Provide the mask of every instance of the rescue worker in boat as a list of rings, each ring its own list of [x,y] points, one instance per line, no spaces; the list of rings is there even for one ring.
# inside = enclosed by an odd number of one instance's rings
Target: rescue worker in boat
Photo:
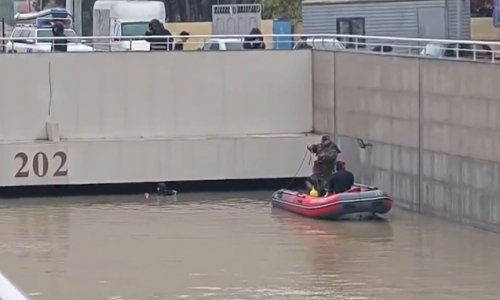
[[[335,162],[336,171],[330,178],[328,182],[328,194],[333,194],[342,193],[347,191],[351,189],[354,184],[354,174],[346,169],[346,162],[342,160],[339,160]]]
[[[148,25],[148,31],[144,34],[147,36],[169,36],[167,37],[155,37],[147,38],[146,41],[151,43],[150,48],[151,51],[172,50],[174,49],[174,39],[170,36],[172,36],[171,32],[167,30],[161,22],[157,19],[152,19]]]
[[[324,195],[327,191],[327,187],[328,181],[334,170],[337,157],[341,152],[337,145],[332,141],[328,135],[324,135],[321,140],[321,143],[307,146],[308,150],[313,153],[317,156],[313,166],[313,174],[307,181],[306,179],[306,184],[309,190],[314,190],[318,191],[320,195]]]
[[[67,52],[67,39],[53,39],[52,50],[52,52]],[[65,37],[64,30],[64,26],[59,21],[52,26],[52,32],[54,37]]]

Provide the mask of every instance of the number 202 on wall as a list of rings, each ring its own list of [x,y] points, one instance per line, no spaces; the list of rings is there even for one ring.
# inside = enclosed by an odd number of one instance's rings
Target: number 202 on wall
[[[49,174],[49,166],[53,164],[57,164],[57,168],[53,174],[50,174],[55,177],[62,177],[67,176],[68,170],[66,165],[67,159],[66,153],[62,151],[58,151],[53,154],[51,159],[49,162],[49,158],[46,153],[42,152],[36,152],[31,159],[27,154],[23,152],[19,152],[15,155],[14,160],[21,162],[20,166],[14,176],[16,178],[25,178],[30,177],[31,172],[40,178],[45,177]],[[31,160],[31,164],[29,163]]]

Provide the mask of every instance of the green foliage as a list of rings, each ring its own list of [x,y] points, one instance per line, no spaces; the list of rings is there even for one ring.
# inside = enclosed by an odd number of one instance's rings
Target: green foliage
[[[278,18],[289,19],[301,19],[302,13],[302,0],[263,0],[263,19],[274,19]]]

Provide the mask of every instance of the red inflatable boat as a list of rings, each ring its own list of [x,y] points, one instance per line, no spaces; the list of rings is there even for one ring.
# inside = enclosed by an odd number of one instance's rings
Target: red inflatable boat
[[[304,216],[316,218],[329,219],[339,219],[348,215],[365,213],[373,215],[380,214],[385,214],[391,210],[393,201],[386,193],[375,187],[358,184],[356,184],[352,189],[344,193],[330,195],[326,197],[313,197],[303,193],[282,189],[275,192],[272,197],[272,206],[281,208]]]

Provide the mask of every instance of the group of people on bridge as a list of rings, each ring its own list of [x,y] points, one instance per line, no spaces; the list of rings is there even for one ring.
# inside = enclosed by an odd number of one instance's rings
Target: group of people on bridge
[[[330,194],[342,193],[350,190],[354,183],[354,177],[352,173],[346,169],[346,161],[337,158],[341,151],[337,145],[332,141],[328,135],[322,136],[321,143],[307,146],[307,148],[311,153],[315,154],[317,158],[314,163],[312,176],[305,181],[311,195],[318,193],[318,196],[323,196]]]
[[[160,20],[156,19],[153,19],[149,22],[148,29],[145,34],[145,35],[149,37],[145,40],[151,43],[151,51],[161,51],[184,50],[184,45],[189,38],[189,33],[183,30],[180,34],[181,37],[180,42],[175,42],[171,32],[170,32]],[[265,49],[265,44],[262,35],[262,33],[259,28],[253,28],[249,34],[252,36],[248,37],[245,37],[243,43],[243,49]]]

